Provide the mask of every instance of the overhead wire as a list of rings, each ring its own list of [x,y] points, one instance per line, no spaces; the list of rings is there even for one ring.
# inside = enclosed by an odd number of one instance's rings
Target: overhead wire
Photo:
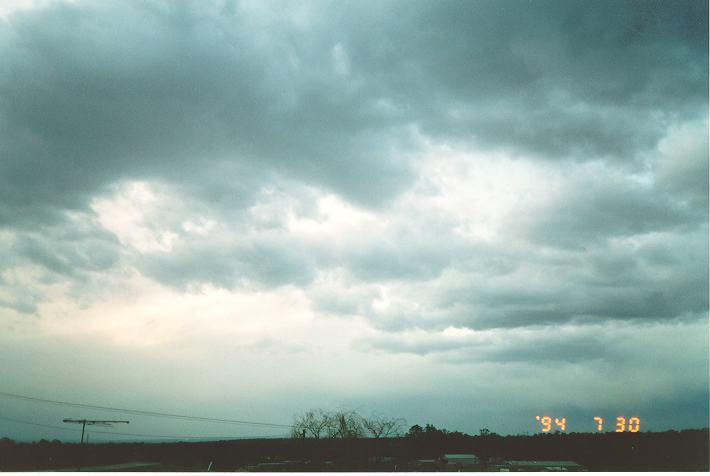
[[[118,436],[137,437],[159,439],[188,440],[194,440],[198,439],[205,440],[231,440],[254,439],[273,439],[284,438],[284,436],[279,435],[252,437],[213,436],[191,436],[161,435],[134,433],[105,431],[91,429],[90,434],[97,434]],[[73,428],[62,427],[58,426],[26,421],[2,416],[0,416],[0,420],[3,420],[17,423],[49,428],[65,431],[80,432],[83,430]]]
[[[219,440],[223,441],[232,440],[263,439],[276,439],[285,438],[287,436],[279,435],[252,437],[217,436],[186,436],[164,435],[141,434],[137,433],[115,432],[91,430],[91,435],[96,433],[117,436],[124,436],[137,437],[161,439],[182,440],[180,441],[189,440]]]
[[[3,420],[18,423],[36,426],[49,428],[56,429],[64,431],[81,432],[81,430],[77,428],[60,427],[60,426],[45,424],[31,422],[0,416],[0,419]]]
[[[240,425],[273,428],[292,428],[293,425],[275,423],[251,421],[209,417],[175,414],[161,412],[131,409],[94,405],[81,403],[53,400],[23,395],[0,391],[0,396],[4,397],[33,402],[72,407],[123,413],[145,416],[197,421]]]

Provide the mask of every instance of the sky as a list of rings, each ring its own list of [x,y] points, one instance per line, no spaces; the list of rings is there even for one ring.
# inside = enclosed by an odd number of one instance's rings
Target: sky
[[[642,431],[708,427],[708,4],[702,1],[443,1],[22,0],[1,2],[0,25],[0,392],[71,403],[286,425],[308,409],[344,409],[474,434],[484,427],[502,434],[539,432],[536,416],[565,417],[568,431],[596,431],[595,415],[612,424],[617,416],[640,418]],[[289,429],[181,420],[37,402],[0,395],[0,435],[21,440],[46,439],[78,440],[77,427],[61,423],[64,418],[131,420],[104,431],[164,436],[287,436]],[[125,438],[93,431],[91,442]]]

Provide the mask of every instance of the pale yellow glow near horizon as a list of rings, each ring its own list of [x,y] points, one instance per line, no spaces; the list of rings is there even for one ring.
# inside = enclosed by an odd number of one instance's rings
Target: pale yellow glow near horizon
[[[292,288],[282,288],[268,292],[251,293],[234,291],[205,286],[198,292],[183,292],[160,285],[140,276],[135,276],[128,282],[123,284],[126,292],[94,302],[83,310],[68,298],[59,296],[42,307],[41,332],[47,335],[82,335],[110,343],[114,346],[127,348],[165,348],[197,342],[208,343],[213,340],[233,339],[242,343],[255,341],[266,335],[294,335],[313,319],[302,291]]]

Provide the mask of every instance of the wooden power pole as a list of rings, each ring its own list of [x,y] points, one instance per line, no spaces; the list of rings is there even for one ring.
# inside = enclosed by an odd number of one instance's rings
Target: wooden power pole
[[[83,446],[84,442],[85,428],[87,425],[91,425],[110,426],[114,423],[122,423],[129,424],[129,421],[105,420],[98,420],[76,419],[64,419],[63,422],[65,423],[82,424],[82,431],[81,442],[82,450],[80,450],[81,454],[83,455]],[[81,462],[82,456],[80,456],[80,462],[77,471],[81,471]]]
[[[82,432],[81,443],[84,444],[84,437],[85,429],[86,425],[94,425],[109,426],[114,423],[122,423],[129,424],[129,421],[120,421],[98,420],[76,419],[64,419],[63,422],[68,423],[82,424]]]

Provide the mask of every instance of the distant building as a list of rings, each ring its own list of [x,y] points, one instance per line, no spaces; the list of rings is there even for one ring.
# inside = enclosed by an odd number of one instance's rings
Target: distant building
[[[473,454],[445,454],[442,459],[445,471],[455,471],[476,469],[479,464],[479,458]]]
[[[542,461],[532,460],[511,460],[504,463],[499,470],[506,471],[516,472],[520,471],[524,472],[557,471],[584,471],[585,469],[579,464],[573,461],[556,461],[546,460]]]

